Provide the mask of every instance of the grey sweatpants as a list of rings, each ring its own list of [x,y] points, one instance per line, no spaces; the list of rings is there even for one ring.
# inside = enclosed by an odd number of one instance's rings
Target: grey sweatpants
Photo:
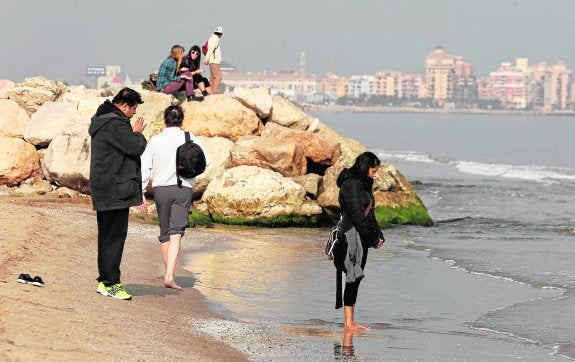
[[[160,228],[160,234],[158,238],[161,243],[169,241],[171,235],[179,234],[184,235],[185,228],[189,226],[189,212],[192,200],[192,189],[184,186],[180,188],[176,185],[171,186],[160,186],[154,188],[154,199],[156,203],[157,213],[159,218]]]

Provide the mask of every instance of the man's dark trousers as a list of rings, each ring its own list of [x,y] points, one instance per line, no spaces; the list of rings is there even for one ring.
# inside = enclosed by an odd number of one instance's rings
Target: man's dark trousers
[[[104,211],[97,211],[98,237],[98,264],[99,274],[98,281],[103,283],[107,286],[120,283],[120,266],[125,242],[127,235],[128,226],[129,208]]]

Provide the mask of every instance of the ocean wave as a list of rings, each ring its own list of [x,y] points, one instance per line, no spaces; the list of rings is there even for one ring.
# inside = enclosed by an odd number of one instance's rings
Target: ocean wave
[[[413,151],[398,151],[376,150],[374,152],[383,160],[397,160],[411,162],[416,162],[430,164],[440,164],[450,166],[462,173],[485,176],[506,178],[549,183],[558,183],[575,181],[575,169],[534,165],[515,165],[477,162],[460,160],[447,160],[430,154]]]
[[[553,167],[549,167],[533,165],[520,165],[494,164],[464,161],[451,161],[450,164],[461,172],[470,174],[508,178],[544,182],[575,181],[575,170],[571,169]]]
[[[437,161],[433,159],[430,155],[426,154],[419,153],[414,151],[378,151],[376,152],[380,159],[387,160],[402,160],[411,162],[432,163],[436,163]]]

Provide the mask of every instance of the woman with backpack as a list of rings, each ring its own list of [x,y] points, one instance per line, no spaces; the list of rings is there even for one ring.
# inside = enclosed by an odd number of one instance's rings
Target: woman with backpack
[[[351,168],[344,168],[337,178],[337,184],[340,189],[339,194],[339,200],[342,216],[340,223],[341,231],[346,234],[347,248],[341,248],[335,256],[334,262],[338,270],[346,273],[346,281],[343,299],[344,313],[344,330],[359,330],[368,328],[357,323],[354,319],[354,309],[357,298],[359,285],[364,276],[363,272],[365,267],[369,248],[380,248],[385,241],[383,234],[376,220],[374,212],[375,202],[372,189],[374,179],[381,163],[377,156],[371,152],[364,152],[357,157]],[[336,308],[341,308],[341,297],[337,296]],[[338,290],[342,283],[339,282]],[[346,245],[345,242],[339,244]]]
[[[181,128],[184,118],[184,112],[182,107],[173,105],[166,108],[164,112],[164,119],[165,127],[162,132],[150,139],[141,158],[142,182],[142,192],[145,193],[149,179],[152,179],[152,185],[154,192],[154,198],[160,226],[160,233],[158,237],[163,261],[166,268],[163,285],[168,288],[183,289],[174,281],[174,273],[176,264],[180,251],[181,239],[189,223],[188,217],[192,200],[192,191],[195,181],[195,177],[185,177],[180,175],[176,168],[178,148],[187,141],[186,133]],[[205,156],[205,167],[209,166],[210,160],[209,155],[193,133],[189,133],[190,139],[201,147]],[[140,209],[143,211],[147,210],[147,202],[144,196]]]
[[[193,45],[190,49],[188,53],[182,61],[182,64],[180,69],[180,73],[189,71],[193,77],[193,83],[194,87],[200,90],[203,96],[206,96],[212,93],[209,81],[201,74],[204,72],[201,68],[201,48],[197,45]]]

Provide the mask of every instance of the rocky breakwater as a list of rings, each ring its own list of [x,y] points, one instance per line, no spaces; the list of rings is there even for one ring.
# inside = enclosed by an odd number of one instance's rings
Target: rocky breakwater
[[[212,164],[197,180],[194,189],[194,208],[217,222],[265,225],[313,225],[326,215],[335,215],[339,209],[335,180],[342,169],[350,166],[357,155],[366,149],[357,141],[343,137],[318,120],[311,117],[284,98],[270,96],[267,89],[236,89],[233,94],[208,96],[204,102],[186,102],[182,104],[186,115],[183,127],[199,136],[212,158]],[[89,194],[90,139],[87,132],[91,117],[100,104],[114,95],[114,90],[91,90],[81,86],[69,87],[38,76],[18,84],[8,81],[0,81],[0,194],[50,194],[69,197],[80,197]],[[394,166],[383,163],[374,187],[376,202],[376,216],[383,227],[391,223],[406,223],[428,225],[431,221],[424,206],[407,180]],[[175,100],[170,96],[133,87],[141,92],[144,102],[138,109],[138,115],[143,117],[147,125],[144,134],[148,139],[163,129],[163,110]]]

